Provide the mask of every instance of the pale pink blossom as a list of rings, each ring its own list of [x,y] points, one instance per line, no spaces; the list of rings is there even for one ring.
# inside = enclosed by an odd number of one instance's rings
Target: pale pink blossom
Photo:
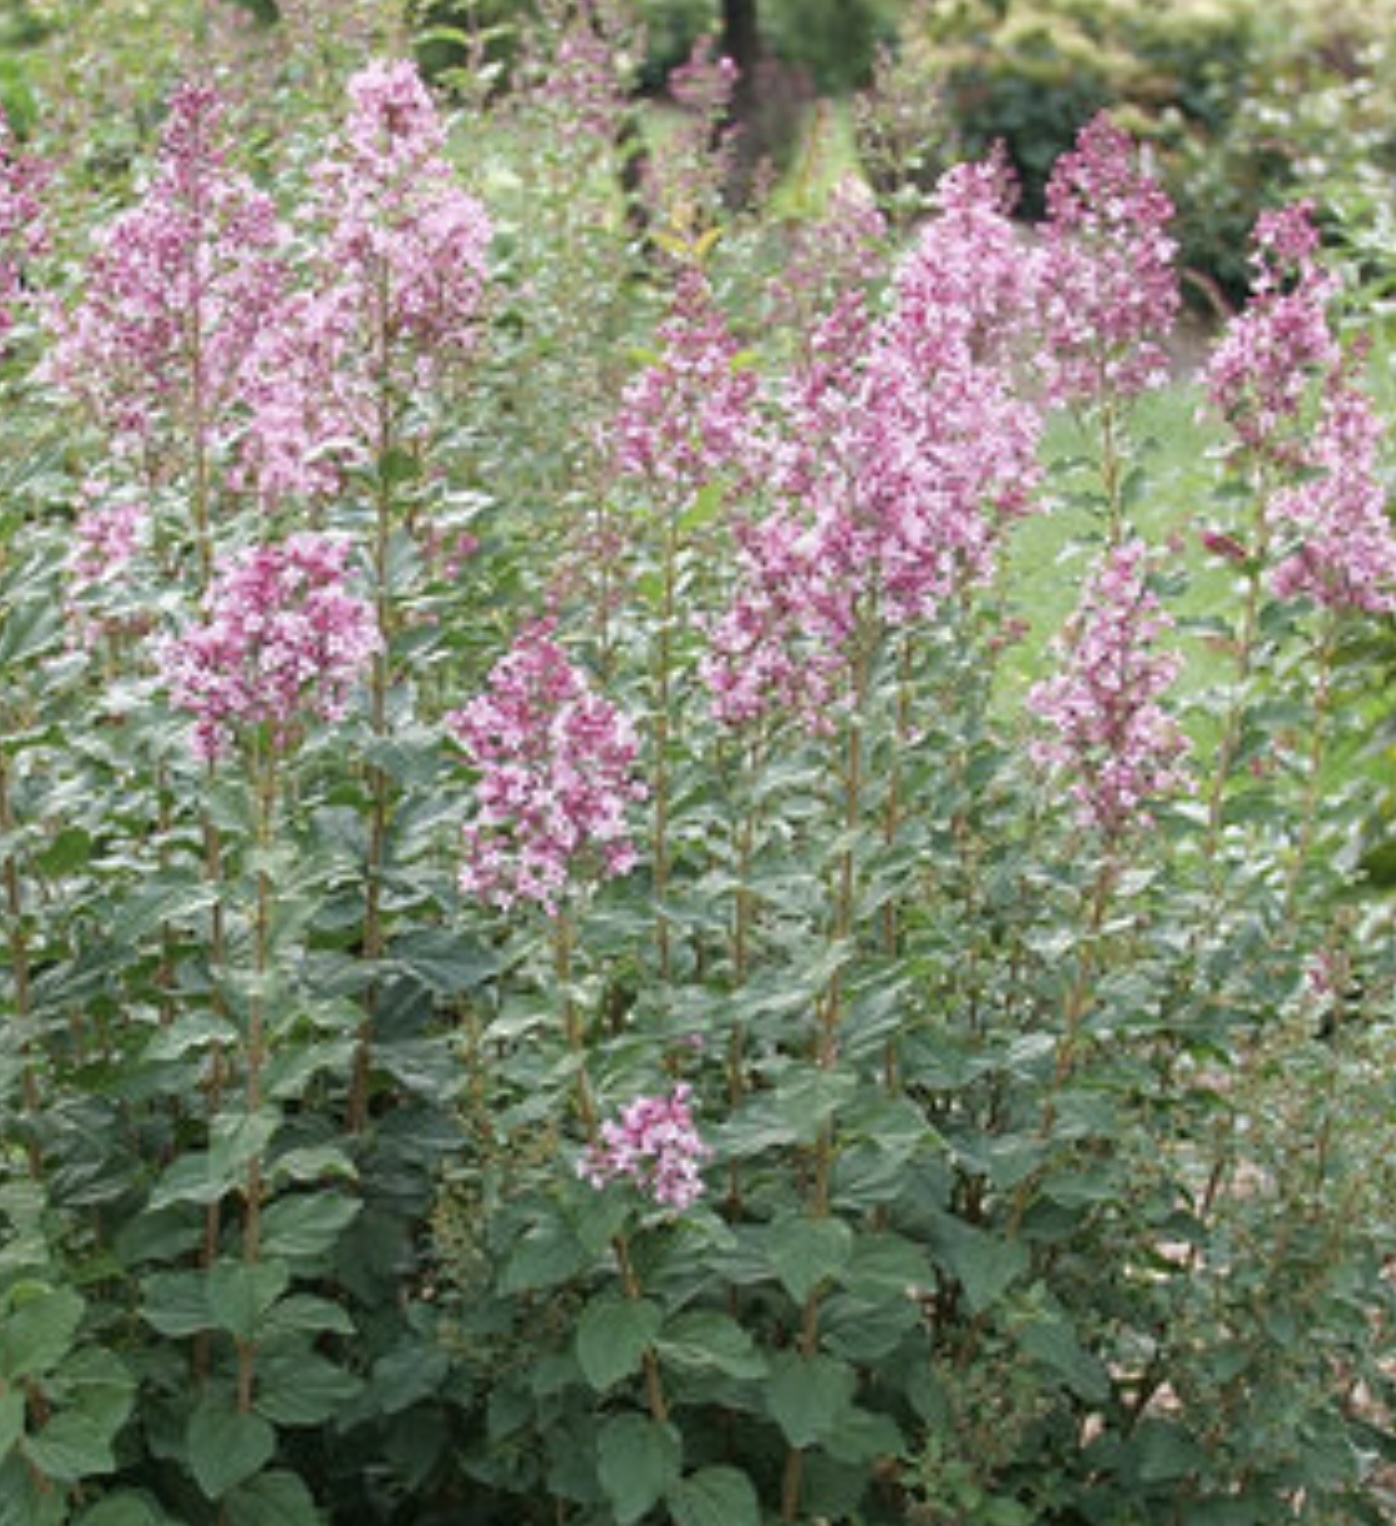
[[[598,1140],[590,1146],[578,1164],[578,1174],[598,1189],[613,1181],[627,1179],[660,1206],[682,1211],[692,1206],[702,1194],[701,1167],[713,1153],[697,1131],[690,1102],[691,1087],[679,1082],[668,1096],[640,1096],[622,1109],[618,1119],[601,1122]]]
[[[491,672],[483,692],[446,720],[476,776],[474,817],[464,828],[465,861],[460,880],[462,890],[505,910],[519,901],[532,902],[553,916],[563,901],[594,880],[627,874],[637,860],[627,808],[646,794],[637,776],[638,743],[631,720],[593,690],[585,674],[570,662],[545,623],[527,628]]]
[[[438,388],[444,372],[472,355],[478,339],[491,225],[482,205],[459,186],[445,150],[445,125],[413,64],[374,62],[349,80],[350,109],[343,131],[312,174],[312,189],[303,213],[310,256],[304,285],[287,300],[254,356],[249,383],[251,414],[242,453],[242,476],[271,505],[294,495],[321,496],[334,490],[345,471],[375,459],[389,433],[407,429],[412,405]]]
[[[1315,392],[1341,363],[1341,349],[1328,321],[1327,308],[1337,289],[1336,279],[1322,269],[1315,258],[1318,242],[1311,204],[1303,202],[1261,215],[1253,239],[1253,293],[1244,310],[1230,322],[1209,359],[1205,375],[1209,398],[1244,447],[1285,465],[1302,464]]]
[[[679,272],[668,317],[658,328],[659,355],[626,385],[613,425],[615,461],[619,472],[657,489],[667,497],[687,501],[705,484],[740,473],[749,464],[757,384],[753,371],[738,364],[739,346],[715,300],[706,275],[688,266]]]
[[[1048,393],[1056,402],[1091,403],[1106,396],[1127,397],[1167,380],[1167,355],[1161,342],[1172,329],[1181,305],[1176,268],[1176,244],[1166,229],[1175,209],[1157,181],[1143,168],[1135,143],[1102,112],[1081,129],[1075,149],[1057,160],[1047,188],[1048,209],[1038,278],[1045,338],[1044,363]]]
[[[41,194],[48,180],[48,168],[21,151],[5,114],[0,109],[0,345],[13,326],[15,312],[25,300],[24,275],[31,262],[49,248]]]
[[[287,747],[310,720],[333,721],[343,714],[352,688],[362,679],[382,642],[370,603],[349,591],[347,567],[349,547],[346,541],[307,533],[291,536],[285,543],[257,546],[224,558],[204,599],[205,621],[162,645],[157,656],[173,704],[194,716],[193,748],[199,756],[211,760],[227,752],[245,729],[269,726],[273,744]]]
[[[189,81],[175,90],[154,173],[139,203],[99,227],[76,306],[56,319],[59,332],[50,374],[67,392],[83,401],[123,449],[148,449],[161,430],[196,431],[205,450],[226,442],[231,435],[251,348],[275,320],[284,289],[286,236],[271,199],[228,166],[222,102],[211,85]]]
[[[1034,745],[1038,762],[1067,779],[1082,822],[1114,840],[1150,822],[1149,804],[1180,789],[1186,784],[1181,762],[1187,744],[1177,724],[1159,702],[1182,665],[1175,653],[1158,650],[1159,641],[1173,624],[1145,582],[1150,552],[1142,541],[1133,540],[1111,548],[1086,580],[1077,610],[1053,648],[1060,668],[1059,674],[1032,687],[1027,706],[1051,726],[1048,735]]]
[[[1275,494],[1267,508],[1277,529],[1290,548],[1273,573],[1272,586],[1279,597],[1306,596],[1330,608],[1386,613],[1396,607],[1396,546],[1380,472],[1379,447],[1385,429],[1368,396],[1346,375],[1335,375],[1322,394],[1320,416],[1306,451],[1309,469],[1297,482]]]

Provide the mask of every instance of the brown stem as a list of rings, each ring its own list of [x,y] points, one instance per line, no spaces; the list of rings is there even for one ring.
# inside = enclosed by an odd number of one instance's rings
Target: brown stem
[[[672,737],[672,628],[676,613],[677,590],[678,534],[677,514],[671,510],[667,523],[664,548],[660,630],[656,659],[655,761],[652,784],[654,803],[652,854],[654,891],[656,906],[656,941],[660,980],[667,983],[671,975],[672,953],[666,901],[669,882],[668,832],[670,809],[669,751]]]
[[[1304,869],[1313,848],[1322,796],[1322,777],[1332,718],[1333,704],[1332,684],[1338,633],[1338,621],[1335,613],[1330,611],[1326,614],[1317,656],[1318,670],[1313,702],[1314,722],[1310,731],[1305,794],[1299,834],[1286,877],[1284,925],[1291,925],[1295,916]]]
[[[245,1051],[245,1106],[249,1119],[259,1111],[262,1103],[262,1080],[267,1048],[267,1022],[265,984],[271,973],[271,932],[274,889],[265,859],[272,846],[277,787],[276,752],[269,744],[264,753],[260,741],[254,766],[257,794],[257,847],[259,855],[253,925],[253,984],[249,995]],[[244,1189],[243,1260],[249,1267],[259,1262],[261,1252],[261,1214],[265,1192],[261,1157],[255,1154],[247,1168]],[[255,1345],[249,1341],[238,1343],[237,1407],[244,1414],[251,1409],[255,1366]]]
[[[374,740],[381,742],[389,733],[387,706],[392,677],[391,656],[394,610],[389,583],[389,555],[394,503],[389,467],[396,434],[391,381],[390,297],[385,269],[378,281],[378,356],[377,472],[372,559],[375,606],[380,643],[373,657],[370,679],[370,723]],[[363,957],[372,966],[382,959],[386,943],[382,909],[382,885],[392,798],[391,781],[384,769],[373,763],[366,771],[370,797],[369,837],[365,873]],[[368,1122],[372,1052],[380,990],[376,974],[364,992],[364,1016],[357,1033],[346,1125],[352,1133],[362,1133]]]
[[[32,1061],[33,1039],[29,1031],[31,1012],[29,945],[24,925],[24,896],[18,860],[13,851],[4,860],[3,877],[5,904],[9,929],[8,939],[15,1021],[22,1035],[20,1047],[24,1057],[21,1073],[21,1085],[24,1108],[31,1125],[41,1113],[41,1099],[36,1071]],[[0,831],[11,838],[16,829],[11,793],[8,759],[0,753]],[[42,1177],[42,1157],[38,1141],[32,1134],[25,1145],[30,1176],[36,1181]]]

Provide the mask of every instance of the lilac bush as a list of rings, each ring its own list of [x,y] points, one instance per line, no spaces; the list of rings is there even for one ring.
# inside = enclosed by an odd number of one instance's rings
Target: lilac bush
[[[90,206],[80,158],[55,154],[49,183],[0,144],[0,304],[13,480],[0,517],[0,1133],[0,1520],[31,1526],[523,1526],[1235,1523],[1373,1521],[1391,1441],[1391,916],[1363,875],[1365,674],[1350,661],[1396,597],[1382,417],[1343,281],[1305,204],[1271,211],[1255,230],[1255,290],[1190,385],[1164,373],[1179,301],[1168,202],[1119,123],[1097,116],[1053,174],[1042,229],[1026,231],[1002,154],[946,172],[914,230],[891,230],[851,185],[801,228],[721,209],[730,68],[702,52],[675,81],[682,121],[656,153],[644,223],[626,95],[632,22],[615,5],[547,6],[498,86],[481,35],[458,118],[407,61],[366,58],[307,2],[264,35],[281,94],[248,103],[267,75],[176,84],[150,154]]]

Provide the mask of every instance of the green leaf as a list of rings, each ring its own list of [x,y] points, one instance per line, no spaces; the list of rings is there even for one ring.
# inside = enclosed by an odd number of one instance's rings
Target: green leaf
[[[701,1469],[669,1490],[666,1499],[677,1526],[761,1526],[761,1513],[755,1489],[745,1473],[731,1467],[716,1466]]]
[[[923,1290],[933,1285],[933,1271],[926,1251],[911,1240],[892,1233],[859,1234],[853,1247],[851,1257],[840,1279],[850,1292],[872,1301],[888,1297],[906,1296],[909,1289]]]
[[[391,958],[402,970],[437,996],[448,999],[477,990],[499,973],[499,955],[485,944],[445,929],[425,929],[395,939],[390,950]]]
[[[297,1475],[276,1469],[251,1479],[239,1487],[227,1500],[229,1526],[321,1526],[321,1516],[307,1487]]]
[[[663,1360],[675,1367],[690,1370],[711,1368],[735,1379],[753,1379],[763,1377],[769,1369],[766,1359],[756,1348],[749,1334],[728,1315],[718,1311],[693,1311],[678,1315],[666,1324],[655,1344]]]
[[[281,1300],[268,1311],[263,1327],[264,1337],[269,1339],[278,1335],[302,1334],[328,1332],[349,1336],[355,1333],[354,1322],[343,1307],[329,1299],[309,1294],[294,1294]]]
[[[160,1334],[175,1338],[182,1338],[214,1327],[215,1321],[209,1302],[208,1282],[205,1274],[198,1272],[153,1273],[144,1280],[145,1295],[141,1309],[142,1317]]]
[[[62,1483],[75,1483],[89,1476],[113,1472],[116,1466],[109,1433],[88,1417],[78,1412],[64,1411],[53,1416],[38,1433],[30,1435],[20,1442],[20,1448],[31,1465],[50,1480]]]
[[[252,1341],[259,1335],[264,1316],[290,1283],[290,1272],[285,1262],[268,1260],[250,1264],[242,1262],[224,1261],[215,1264],[207,1273],[209,1307],[216,1326],[240,1341]]]
[[[191,1416],[186,1437],[189,1466],[200,1488],[209,1499],[217,1500],[259,1471],[275,1452],[275,1433],[272,1426],[258,1414],[240,1412],[213,1398],[204,1401]]]
[[[1019,1241],[1002,1238],[947,1216],[939,1216],[932,1234],[936,1249],[947,1268],[962,1285],[971,1313],[979,1314],[990,1308],[1029,1267],[1030,1259],[1026,1246]]]
[[[108,1436],[114,1436],[130,1414],[136,1390],[135,1378],[115,1352],[90,1345],[75,1351],[64,1362],[57,1375],[62,1384],[65,1407],[86,1416]]]
[[[591,1258],[566,1223],[557,1219],[546,1219],[534,1225],[521,1237],[503,1270],[500,1291],[505,1294],[547,1289],[564,1282],[587,1265]]]
[[[93,1506],[78,1518],[76,1526],[175,1526],[170,1517],[165,1514],[144,1495],[124,1493],[109,1496]]]
[[[85,1309],[84,1299],[72,1289],[50,1287],[34,1284],[21,1284],[11,1292],[11,1308],[0,1317],[0,1379],[8,1383],[44,1375],[59,1364],[70,1348]]]
[[[20,1389],[8,1388],[0,1393],[0,1462],[7,1456],[24,1433],[25,1417],[25,1401]]]
[[[1111,1387],[1108,1370],[1094,1355],[1081,1346],[1065,1317],[1050,1317],[1026,1326],[1019,1336],[1021,1347],[1045,1366],[1075,1394],[1089,1404],[1100,1405],[1108,1399]]]
[[[843,1463],[864,1465],[881,1458],[902,1456],[907,1442],[891,1416],[857,1408],[850,1408],[842,1417],[835,1432],[827,1440],[827,1449],[831,1456]]]
[[[600,1393],[623,1377],[639,1369],[646,1351],[653,1347],[661,1325],[661,1313],[656,1305],[646,1300],[603,1294],[590,1302],[582,1314],[576,1334],[576,1355],[583,1374],[589,1384]]]
[[[255,1410],[277,1425],[286,1426],[318,1425],[329,1419],[344,1406],[358,1397],[364,1386],[362,1380],[308,1349],[262,1352],[257,1362]]]
[[[681,1444],[674,1428],[637,1414],[623,1414],[606,1420],[598,1436],[598,1476],[612,1507],[618,1526],[630,1526],[639,1519],[678,1482],[681,1462]]]
[[[321,1191],[313,1194],[307,1193],[288,1195],[273,1203],[264,1211],[262,1221],[263,1245],[267,1256],[277,1256],[292,1262],[315,1260],[327,1254],[333,1247],[341,1234],[362,1209],[362,1199],[339,1193]]]
[[[770,1230],[767,1246],[767,1255],[777,1276],[795,1301],[801,1304],[820,1285],[838,1274],[850,1257],[853,1247],[853,1233],[842,1219],[825,1218],[819,1219],[792,1217],[777,1222]]]
[[[853,1369],[847,1364],[822,1354],[808,1356],[785,1350],[774,1357],[767,1393],[768,1411],[793,1447],[802,1447],[816,1444],[830,1437],[842,1423],[851,1405],[856,1381]]]

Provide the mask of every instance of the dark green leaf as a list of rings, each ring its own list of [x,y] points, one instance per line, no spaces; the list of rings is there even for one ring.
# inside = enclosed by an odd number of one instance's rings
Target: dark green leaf
[[[0,1316],[0,1378],[7,1382],[42,1376],[58,1365],[70,1348],[85,1309],[84,1299],[72,1289],[50,1287],[34,1284],[21,1284],[10,1294],[10,1308]]]
[[[947,1268],[961,1284],[971,1311],[977,1314],[989,1309],[1030,1266],[1029,1252],[1021,1242],[1001,1237],[947,1216],[939,1216],[933,1232],[936,1250]]]
[[[728,1315],[718,1311],[692,1311],[679,1315],[665,1324],[655,1345],[663,1360],[677,1368],[700,1370],[710,1368],[736,1379],[753,1379],[763,1377],[769,1369],[766,1359],[755,1347],[749,1334]]]
[[[200,1488],[208,1498],[217,1500],[259,1471],[271,1458],[275,1450],[275,1433],[272,1426],[258,1414],[240,1412],[215,1396],[203,1401],[191,1416],[186,1436],[186,1443],[189,1466]]]
[[[87,1477],[115,1471],[110,1433],[82,1413],[65,1411],[55,1415],[35,1434],[30,1435],[19,1444],[29,1463],[49,1479],[61,1483],[74,1483]]]
[[[306,1485],[294,1474],[283,1471],[271,1471],[243,1483],[228,1499],[229,1526],[321,1526],[322,1518]]]
[[[853,1248],[853,1233],[842,1219],[789,1217],[777,1221],[771,1228],[767,1242],[767,1256],[776,1275],[797,1303],[802,1303],[819,1286],[839,1273],[851,1255]]]
[[[678,1481],[681,1461],[680,1441],[673,1428],[637,1414],[624,1414],[612,1417],[603,1423],[598,1438],[598,1473],[602,1487],[610,1501],[618,1526],[632,1526]]]
[[[363,1387],[362,1380],[308,1349],[265,1351],[259,1355],[256,1370],[255,1410],[277,1425],[290,1426],[318,1425],[329,1419],[358,1396]]]
[[[677,1526],[761,1526],[761,1513],[755,1489],[747,1476],[733,1467],[715,1466],[702,1469],[675,1485],[667,1494],[667,1503]]]
[[[289,1194],[272,1203],[264,1212],[262,1221],[263,1245],[267,1256],[279,1256],[291,1262],[314,1260],[324,1255],[332,1248],[342,1232],[361,1210],[362,1200],[342,1192],[323,1191],[316,1193]]]
[[[22,1392],[14,1387],[0,1391],[0,1462],[7,1456],[24,1432],[26,1407]]]
[[[145,1294],[141,1309],[142,1317],[160,1334],[176,1338],[185,1337],[214,1327],[215,1319],[210,1306],[206,1274],[191,1272],[155,1273],[146,1278],[144,1285]]]
[[[259,1335],[263,1317],[290,1282],[290,1272],[285,1262],[268,1260],[254,1263],[223,1261],[214,1265],[207,1274],[209,1307],[216,1326],[226,1331],[239,1341],[252,1341]]]
[[[849,1409],[855,1388],[855,1373],[849,1365],[822,1354],[808,1356],[785,1350],[775,1356],[767,1389],[767,1403],[771,1418],[778,1423],[792,1447],[804,1447],[826,1440],[841,1424]]]
[[[144,1495],[123,1492],[106,1498],[93,1506],[78,1518],[76,1526],[175,1526],[170,1517],[166,1515]]]
[[[585,1379],[598,1391],[603,1391],[640,1367],[645,1352],[653,1347],[661,1325],[660,1309],[649,1301],[602,1293],[587,1305],[579,1321],[576,1338],[576,1355]]]

